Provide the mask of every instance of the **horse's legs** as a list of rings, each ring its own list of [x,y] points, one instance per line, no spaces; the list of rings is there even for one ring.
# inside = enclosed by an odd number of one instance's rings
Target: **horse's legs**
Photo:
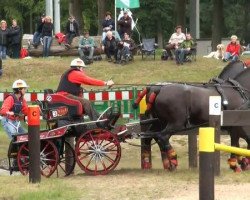
[[[162,160],[163,164],[163,168],[171,171],[177,168],[177,164],[178,166],[177,155],[175,151],[172,146],[171,146],[169,142],[170,136],[169,134],[163,136],[159,134],[160,135],[156,135],[158,136],[154,138],[159,146],[161,153]]]
[[[236,172],[240,172],[241,170],[239,166],[238,165],[238,159],[237,155],[236,155],[232,153],[231,152],[230,158],[228,160],[229,167],[234,171]],[[231,141],[231,146],[238,147],[239,147],[239,138],[238,134],[232,133],[230,133]]]
[[[150,169],[152,168],[151,153],[151,144],[152,138],[142,138],[141,141],[141,168],[144,169]]]
[[[241,168],[243,171],[248,170],[250,169],[250,157],[248,156],[249,157],[244,157],[240,156],[241,159],[238,159],[238,163],[240,164]],[[245,139],[247,143],[247,148],[249,151],[250,147],[250,139],[247,134]]]

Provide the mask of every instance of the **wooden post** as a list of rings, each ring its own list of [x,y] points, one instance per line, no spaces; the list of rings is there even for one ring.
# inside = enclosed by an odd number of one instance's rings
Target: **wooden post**
[[[38,105],[34,105],[32,106],[28,106],[28,137],[29,157],[29,182],[32,183],[38,183],[41,181],[40,162],[40,110]]]
[[[194,132],[188,134],[188,146],[189,162],[189,167],[190,169],[195,168],[197,168],[197,134],[196,132],[192,133]]]
[[[199,170],[199,199],[202,200],[214,200],[214,148],[214,128],[200,128],[199,131],[199,161],[200,165]]]
[[[220,124],[221,106],[221,97],[219,96],[210,96],[209,101],[209,126],[215,128],[215,141],[216,143],[220,143]],[[220,174],[220,153],[221,152],[217,151],[214,154],[214,175],[219,176]]]

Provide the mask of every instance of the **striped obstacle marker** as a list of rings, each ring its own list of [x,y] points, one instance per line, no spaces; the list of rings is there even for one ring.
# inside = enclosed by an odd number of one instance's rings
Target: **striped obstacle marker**
[[[121,111],[121,117],[124,118],[128,118],[132,119],[137,120],[139,115],[139,110],[135,110],[131,107],[134,101],[137,97],[140,90],[138,90],[134,87],[135,88],[126,89],[103,91],[98,90],[96,91],[88,91],[83,94],[83,98],[90,100],[95,109],[100,113],[110,106],[116,106],[120,107]],[[45,100],[46,96],[43,92],[34,92],[36,91],[30,92],[29,91],[25,94],[25,98],[28,103],[36,102],[34,101],[38,100],[42,101]],[[0,92],[0,104],[1,106],[3,101],[9,93],[11,93],[10,91],[6,91],[4,92]]]

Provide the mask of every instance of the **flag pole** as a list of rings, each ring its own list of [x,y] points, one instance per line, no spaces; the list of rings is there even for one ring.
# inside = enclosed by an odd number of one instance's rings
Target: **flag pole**
[[[115,14],[114,18],[115,22],[115,33],[117,30],[117,16],[115,15],[117,15],[116,11],[117,13],[116,9],[117,11],[116,6],[116,0],[115,1]]]

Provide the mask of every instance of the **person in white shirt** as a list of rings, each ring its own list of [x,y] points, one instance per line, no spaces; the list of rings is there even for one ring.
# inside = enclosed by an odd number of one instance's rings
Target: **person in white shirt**
[[[186,37],[184,33],[182,33],[182,28],[181,26],[177,26],[175,29],[176,32],[172,34],[169,40],[169,42],[166,46],[166,50],[168,55],[170,59],[173,59],[173,56],[171,50],[179,49],[178,48],[178,47],[185,39],[186,41]]]

